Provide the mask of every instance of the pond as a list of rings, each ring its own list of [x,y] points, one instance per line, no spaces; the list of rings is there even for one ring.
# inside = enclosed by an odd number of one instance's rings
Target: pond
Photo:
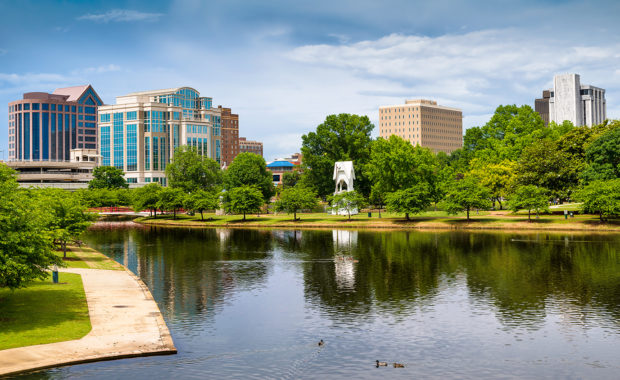
[[[620,373],[620,238],[619,234],[593,234],[518,233],[322,230],[195,229],[146,227],[133,224],[99,223],[84,236],[85,242],[130,268],[148,285],[163,314],[179,351],[178,355],[130,359],[65,367],[23,376],[29,378],[149,379],[170,378],[314,379],[417,378],[576,378],[617,379]],[[376,360],[389,362],[389,367],[375,367]],[[404,364],[406,368],[392,368],[393,361]]]

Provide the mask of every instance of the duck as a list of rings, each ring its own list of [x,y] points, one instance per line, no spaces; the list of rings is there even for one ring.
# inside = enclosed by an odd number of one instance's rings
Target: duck
[[[318,343],[318,345],[319,347],[324,345],[324,341],[321,339]]]
[[[398,363],[393,363],[393,367],[396,368],[403,368],[405,367],[404,364]]]
[[[376,367],[385,366],[389,365],[388,364],[387,362],[382,362],[378,360],[376,360]]]

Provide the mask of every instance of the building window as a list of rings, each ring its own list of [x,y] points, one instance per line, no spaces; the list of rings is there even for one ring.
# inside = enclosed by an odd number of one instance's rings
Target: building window
[[[100,128],[101,134],[101,145],[102,165],[105,166],[110,166],[110,126],[103,126]]]
[[[131,124],[127,126],[127,171],[137,171],[137,124]]]
[[[130,121],[135,120],[137,120],[137,111],[130,111],[132,112],[127,112],[126,116],[126,120]]]
[[[123,121],[123,113],[114,113],[113,127],[114,139],[114,165],[116,168],[123,169],[124,167],[124,153],[123,148],[124,144]]]
[[[150,170],[150,139],[149,137],[145,137],[145,170]]]

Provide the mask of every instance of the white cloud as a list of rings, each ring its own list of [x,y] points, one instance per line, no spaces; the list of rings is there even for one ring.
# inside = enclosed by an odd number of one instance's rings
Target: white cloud
[[[111,72],[116,72],[121,70],[120,66],[113,64],[109,64],[107,65],[103,65],[95,67],[89,67],[72,71],[72,75],[79,75],[83,76],[95,74],[99,74]]]
[[[96,14],[86,14],[76,18],[79,20],[85,20],[99,22],[101,23],[116,22],[144,21],[149,22],[156,21],[164,14],[158,13],[150,13],[124,9],[114,9],[104,13]]]

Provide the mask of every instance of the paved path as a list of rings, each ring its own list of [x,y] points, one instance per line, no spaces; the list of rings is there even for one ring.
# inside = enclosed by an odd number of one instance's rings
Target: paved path
[[[172,339],[156,303],[147,287],[137,276],[126,270],[119,271],[71,268],[62,271],[80,274],[84,285],[92,327],[91,332],[81,339],[56,343],[9,349],[0,351],[0,376],[8,374],[72,364],[120,358],[176,353]]]

